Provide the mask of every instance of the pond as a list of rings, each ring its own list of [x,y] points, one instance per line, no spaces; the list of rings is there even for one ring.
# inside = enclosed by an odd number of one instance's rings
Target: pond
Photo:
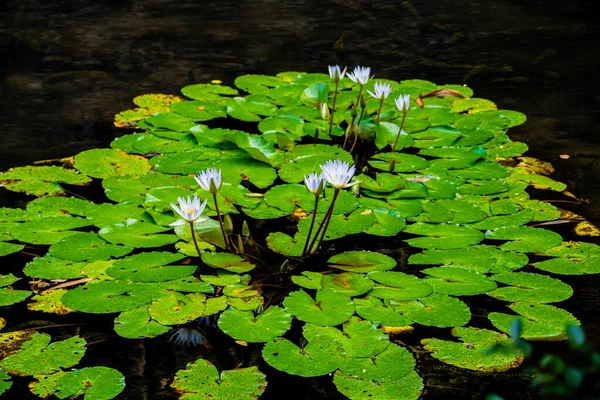
[[[561,339],[562,322],[580,320],[591,345],[599,345],[597,238],[572,232],[583,221],[598,225],[599,157],[594,50],[599,41],[590,6],[582,2],[408,2],[331,1],[255,2],[134,1],[110,2],[9,1],[1,6],[2,126],[0,216],[3,262],[0,316],[5,319],[1,367],[11,375],[5,398],[66,397],[85,389],[89,398],[111,398],[114,392],[120,399],[179,398],[176,389],[194,399],[210,393],[218,398],[298,398],[483,398],[492,392],[513,400],[535,397],[524,367],[534,365],[545,351],[567,351],[566,342],[539,342],[534,339]],[[489,355],[484,348],[504,337],[515,314],[545,321],[523,331],[537,351],[523,363],[522,354]],[[350,187],[333,188],[332,168],[324,198],[303,187],[303,177],[338,159],[357,170],[347,175]],[[180,226],[170,226],[178,217],[169,203],[195,193],[208,202],[204,212],[210,219]],[[337,86],[327,73],[327,65],[368,65],[375,76],[362,90],[361,80],[345,77]],[[223,187],[202,179],[192,177],[210,167],[222,171]],[[391,93],[381,104],[376,96],[375,84],[389,84]],[[323,240],[305,243],[322,226]],[[409,112],[396,98],[409,93]],[[38,365],[26,365],[43,354],[48,358]],[[358,120],[358,132],[344,129]]]

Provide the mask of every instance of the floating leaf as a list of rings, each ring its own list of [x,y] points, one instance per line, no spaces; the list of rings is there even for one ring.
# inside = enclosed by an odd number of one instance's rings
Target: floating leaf
[[[449,296],[438,294],[434,294],[418,300],[408,301],[395,301],[391,302],[392,307],[409,319],[424,326],[449,327],[463,326],[468,323],[471,317],[471,314],[468,306],[460,300]]]
[[[508,301],[526,301],[540,303],[549,303],[562,301],[567,299],[572,296],[573,292],[572,288],[567,284],[548,276],[531,273],[521,272],[512,272],[493,275],[491,279],[511,286],[499,287],[499,288],[487,293],[488,295],[501,300]]]
[[[396,311],[389,305],[389,301],[383,302],[375,296],[367,296],[363,298],[357,298],[353,300],[355,304],[357,314],[363,318],[370,321],[375,324],[380,325],[398,327],[407,326],[413,323],[408,318]]]
[[[369,293],[370,295],[384,299],[401,300],[412,300],[425,297],[431,294],[433,290],[429,284],[413,275],[409,275],[401,272],[370,272],[367,276],[376,282],[375,286]]]
[[[124,311],[136,308],[151,301],[153,294],[137,284],[121,281],[101,281],[96,283],[91,282],[71,290],[63,296],[61,300],[63,304],[72,309],[78,311],[95,314],[111,313]]]
[[[520,365],[524,358],[522,353],[517,351],[507,354],[503,352],[487,352],[492,346],[503,345],[510,346],[511,342],[509,337],[503,334],[484,329],[472,328],[459,328],[452,328],[452,334],[461,340],[461,342],[455,342],[437,339],[423,339],[421,342],[426,350],[431,352],[433,357],[442,362],[462,368],[467,369],[484,372],[503,372]]]
[[[539,255],[557,257],[547,260],[534,263],[532,265],[542,270],[558,274],[572,275],[589,274],[595,274],[600,273],[600,246],[591,243],[567,241],[557,246],[538,253]]]
[[[12,384],[12,381],[10,380],[10,376],[5,372],[1,370],[0,371],[0,395],[1,395],[11,388]]]
[[[383,399],[387,398],[392,399],[417,400],[420,396],[423,389],[423,381],[415,371],[410,372],[409,374],[395,381],[387,382],[380,382],[376,380],[364,379],[345,374],[341,371],[337,371],[334,376],[333,382],[341,393],[350,399],[355,400]]]
[[[158,282],[179,279],[193,274],[198,267],[194,265],[177,265],[169,266],[166,265],[180,260],[185,257],[180,254],[175,254],[168,252],[148,252],[130,256],[117,261],[110,266],[106,271],[107,275],[117,279],[128,280],[135,282]]]
[[[140,156],[128,155],[123,151],[115,149],[92,149],[80,153],[74,157],[74,164],[76,168],[84,174],[88,175],[95,178],[106,178],[112,176],[135,175],[141,175],[150,170],[150,165],[146,159]]]
[[[65,215],[58,217],[52,217],[35,219],[18,225],[11,230],[11,235],[16,239],[22,242],[34,244],[40,244],[51,245],[71,235],[77,234],[78,232],[71,230],[91,225],[90,221],[80,218]]]
[[[371,280],[364,275],[350,272],[346,272],[342,273],[325,275],[322,280],[322,284],[324,288],[328,288],[338,293],[341,293],[350,297],[359,296],[366,293],[373,288],[374,284]]]
[[[287,311],[300,320],[317,325],[324,326],[333,326],[338,325],[348,320],[354,314],[354,305],[350,297],[336,292],[330,289],[325,289],[321,290],[317,290],[316,300],[313,300],[311,296],[302,290],[296,291],[289,294],[285,299],[283,303]]]
[[[211,267],[215,268],[219,268],[235,273],[244,273],[249,271],[255,268],[255,266],[238,255],[226,253],[202,253],[202,261]]]
[[[555,232],[539,228],[535,228],[524,226],[514,227],[499,228],[493,231],[487,231],[485,235],[487,239],[502,240],[509,240],[509,242],[503,244],[499,247],[504,250],[509,250],[521,252],[537,252],[546,250],[559,245],[562,241],[562,237]]]
[[[512,310],[521,316],[518,316],[495,312],[489,313],[488,317],[494,326],[501,331],[506,333],[510,333],[511,326],[515,319],[520,319],[522,328],[521,337],[526,340],[543,340],[545,341],[566,340],[565,329],[568,324],[580,325],[580,322],[570,313],[565,310],[546,304],[521,302],[517,302],[507,306]]]
[[[206,306],[206,296],[199,293],[194,293],[185,295],[175,292],[158,299],[149,306],[148,311],[152,319],[163,325],[174,325],[183,324],[194,320],[204,315],[204,311]]]
[[[484,275],[468,269],[456,267],[438,267],[434,268],[428,268],[420,271],[433,277],[424,280],[433,288],[435,293],[456,296],[473,295],[485,293],[490,291],[496,289],[497,285],[494,281]]]
[[[277,338],[289,330],[293,318],[279,306],[271,306],[261,313],[255,316],[251,311],[241,311],[234,309],[230,309],[223,312],[218,320],[219,327],[223,332],[237,340],[242,340],[246,342],[267,342]]]
[[[125,387],[125,377],[118,371],[112,368],[101,366],[96,366],[65,372],[59,372],[49,376],[43,376],[35,377],[39,380],[30,384],[31,391],[41,397],[45,398],[53,394],[60,399],[75,397],[84,395],[86,399],[103,400],[113,399],[123,391]]]
[[[59,183],[74,185],[85,185],[91,182],[90,178],[83,174],[78,174],[75,170],[71,170],[55,166],[26,166],[14,168],[6,172],[0,174],[0,184],[7,189],[32,195],[37,196],[53,195],[64,194],[64,190]]]
[[[86,261],[107,260],[112,257],[117,258],[122,257],[133,251],[133,247],[122,246],[110,244],[101,238],[96,234],[92,232],[82,232],[67,237],[56,242],[49,248],[48,252],[51,256],[72,261]]]
[[[67,290],[58,288],[60,289],[47,290],[39,294],[34,295],[31,300],[34,301],[27,304],[27,309],[34,311],[38,311],[60,315],[65,315],[70,313],[73,311],[64,305],[61,301],[64,294],[67,293]]]
[[[12,243],[0,242],[0,257],[4,256],[21,251],[25,246],[23,245],[14,244]]]
[[[259,371],[256,367],[241,368],[219,372],[210,362],[200,358],[191,363],[187,364],[186,369],[178,371],[171,385],[176,391],[182,394],[182,398],[197,399],[204,398],[208,398],[216,400],[237,399],[242,400],[259,398],[266,388],[267,383],[265,379],[265,375]]]
[[[122,312],[115,320],[114,330],[119,336],[131,339],[152,338],[168,332],[170,329],[153,320],[148,311],[147,307],[143,306],[141,307]]]
[[[145,222],[136,220],[128,220],[127,222],[105,227],[98,232],[99,236],[111,243],[140,248],[145,248],[158,247],[176,242],[179,239],[174,235],[161,233],[171,229]]]
[[[449,249],[462,248],[479,243],[484,239],[484,235],[479,231],[474,229],[453,225],[444,225],[417,223],[406,227],[403,232],[428,236],[423,238],[416,238],[404,240],[412,246],[422,248]]]
[[[18,352],[7,357],[0,362],[0,367],[5,371],[13,375],[24,376],[48,374],[76,365],[84,355],[86,342],[85,340],[77,336],[72,337],[68,339],[50,344],[51,336],[46,334],[36,333],[32,335],[30,340],[24,344]]]
[[[386,271],[392,269],[396,266],[396,261],[390,257],[383,254],[367,251],[349,251],[330,257],[327,262],[329,266],[346,271],[353,272]]]

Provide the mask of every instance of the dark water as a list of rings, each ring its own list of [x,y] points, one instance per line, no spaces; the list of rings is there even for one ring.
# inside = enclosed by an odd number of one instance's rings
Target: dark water
[[[524,126],[512,130],[512,139],[526,142],[530,148],[529,155],[553,162],[556,169],[555,178],[569,184],[569,190],[590,203],[568,208],[595,222],[600,222],[600,136],[597,129],[600,106],[599,84],[596,75],[600,33],[591,2],[576,1],[442,0],[412,1],[306,1],[256,0],[252,1],[154,0],[107,1],[6,0],[0,4],[0,125],[1,131],[0,170],[38,160],[69,156],[90,148],[106,146],[120,131],[112,126],[112,115],[132,106],[131,98],[149,92],[175,93],[187,84],[218,79],[229,85],[236,76],[247,73],[273,74],[285,70],[325,72],[327,64],[370,65],[378,77],[396,79],[420,78],[439,83],[464,83],[474,88],[476,95],[496,102],[500,108],[521,110],[530,118]],[[90,356],[103,357],[126,374],[130,385],[122,398],[141,399],[164,397],[170,371],[199,356],[192,351],[161,359],[165,353],[172,353],[168,344],[150,342],[117,342],[100,337],[98,343],[89,347]],[[421,374],[427,379],[428,398],[480,398],[487,392],[517,385],[524,380],[519,372],[494,378],[440,367],[425,356],[420,357]],[[600,322],[596,316],[600,303],[599,278],[564,280],[575,285],[576,295],[564,305],[581,319],[592,341],[600,344]],[[275,399],[288,388],[287,398],[296,398],[299,389],[306,390],[308,398],[326,397],[332,386],[315,379],[307,386],[307,382],[272,374],[268,398]],[[0,192],[0,205],[11,205],[13,198],[5,192]],[[525,392],[511,398],[529,398]],[[15,383],[25,388],[26,380]],[[81,328],[93,333],[93,326]],[[102,326],[111,326],[108,318]],[[73,334],[67,327],[64,334]]]

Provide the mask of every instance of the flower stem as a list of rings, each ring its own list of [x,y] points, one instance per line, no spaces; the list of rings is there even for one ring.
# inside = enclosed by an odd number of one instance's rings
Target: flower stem
[[[340,191],[340,189],[336,188],[334,193],[328,214],[328,215],[325,222],[324,227],[321,233],[321,236],[318,243],[315,248],[316,252],[320,247],[325,235],[333,213],[333,207],[336,199]]]
[[[196,236],[195,238],[195,233],[194,229],[193,222],[189,222],[192,238],[197,252],[199,256],[201,256],[201,252],[197,243]]]
[[[362,109],[357,124],[356,123],[357,128],[357,132],[360,133],[360,124],[364,115],[366,108],[366,107]],[[353,144],[350,150],[350,153],[352,153],[357,143],[359,136],[359,134],[355,134],[355,136]]]
[[[380,103],[378,110],[376,121],[378,123],[380,120],[381,113],[383,104],[384,103],[384,99],[382,99],[381,98]]]
[[[220,226],[224,241],[225,247],[230,251],[230,247],[229,240],[226,234],[224,227],[223,220],[222,220],[218,205],[217,196],[216,198],[216,193],[213,193],[213,197],[215,205],[215,209]]]
[[[338,93],[339,81],[336,81],[335,89],[332,107],[330,117],[329,130],[329,134],[331,134],[332,130],[333,121],[335,110],[337,97]]]
[[[310,240],[315,221],[316,220],[317,210],[319,199],[319,195],[315,196],[315,204],[311,222],[306,241],[303,249],[302,256],[306,256],[306,253],[308,249],[308,244]]]
[[[403,113],[403,117],[401,123],[398,133],[398,134],[393,147],[392,148],[392,152],[394,152],[396,148],[399,138],[401,134],[406,117],[406,113]]]
[[[359,93],[357,99],[355,103],[355,108],[358,108],[363,91],[363,85],[360,85]]]
[[[316,232],[314,237],[309,246],[307,255],[312,253],[312,249],[317,239],[323,228],[326,230],[329,223],[329,220],[333,212],[334,205],[340,191],[339,187],[334,189],[334,194],[332,198],[331,203],[328,209],[324,218]],[[324,237],[324,230],[322,235]],[[322,242],[322,237],[321,240]],[[320,240],[319,243],[320,245]]]

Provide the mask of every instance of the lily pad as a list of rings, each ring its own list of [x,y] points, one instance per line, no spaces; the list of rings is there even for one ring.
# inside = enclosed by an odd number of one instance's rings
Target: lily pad
[[[0,184],[8,190],[19,192],[23,192],[30,195],[38,196],[55,195],[64,194],[64,190],[60,184],[61,183],[73,185],[88,185],[92,180],[84,174],[79,174],[75,170],[54,166],[25,166],[12,169],[6,172],[0,174]]]
[[[303,290],[296,291],[289,294],[283,302],[286,310],[300,320],[320,326],[333,326],[341,324],[347,321],[353,314],[355,309],[352,300],[348,296],[336,292],[330,289],[324,289],[322,290],[317,290],[316,300]]]
[[[0,363],[0,368],[12,375],[24,376],[48,374],[76,365],[84,355],[86,342],[83,338],[75,336],[68,339],[50,344],[51,339],[50,335],[44,334],[36,333],[32,335],[30,340],[23,344],[19,351],[3,359]]]
[[[141,175],[150,170],[150,165],[147,159],[139,156],[129,155],[122,151],[117,149],[92,149],[80,153],[74,157],[74,166],[84,174],[96,178],[106,178],[111,176],[134,175]]]
[[[420,396],[423,389],[423,381],[418,374],[414,371],[395,381],[387,382],[380,382],[376,380],[368,379],[363,379],[337,371],[334,376],[333,382],[341,393],[350,399],[355,400],[390,399],[417,400]]]
[[[422,248],[449,249],[464,248],[478,243],[484,239],[484,234],[477,230],[469,228],[454,225],[417,223],[407,226],[403,232],[427,236],[422,238],[405,239],[405,241],[412,246]]]
[[[443,294],[453,296],[475,295],[485,293],[493,290],[497,288],[497,284],[492,280],[484,275],[468,269],[456,267],[437,267],[435,268],[429,268],[422,270],[422,272],[433,277],[424,280],[433,288],[435,293]]]
[[[500,240],[510,240],[499,247],[504,250],[510,250],[520,252],[538,252],[550,249],[561,244],[562,238],[558,233],[540,228],[534,228],[526,226],[512,227],[499,228],[493,231],[487,231],[485,235],[487,239]]]
[[[506,333],[510,333],[510,327],[516,318],[521,320],[522,328],[521,337],[526,340],[536,340],[551,341],[566,340],[565,328],[569,324],[580,325],[580,322],[568,311],[546,304],[521,302],[517,302],[507,306],[512,310],[520,315],[518,316],[495,312],[490,313],[488,317],[494,326],[501,331]]]
[[[567,241],[557,246],[538,253],[539,255],[557,257],[531,264],[539,269],[557,274],[573,275],[592,274],[600,273],[600,246],[592,243]]]
[[[349,297],[360,296],[370,291],[374,285],[373,281],[361,274],[349,272],[343,272],[345,273],[323,275],[322,284],[324,288],[328,288],[338,293],[342,293]]]
[[[72,309],[78,311],[95,314],[99,314],[119,312],[133,309],[150,302],[152,299],[152,293],[145,290],[138,284],[130,283],[123,281],[100,281],[99,283],[91,282],[71,290],[63,296],[61,300],[63,304]]]
[[[395,301],[391,302],[392,307],[398,312],[402,313],[406,317],[411,320],[422,325],[440,327],[454,327],[466,325],[472,316],[469,308],[465,303],[458,299],[449,296],[438,294],[433,294],[422,299],[410,301]]]
[[[234,309],[230,309],[223,312],[218,320],[219,327],[223,332],[237,340],[241,340],[247,342],[267,342],[273,340],[282,335],[289,330],[292,320],[292,316],[279,306],[271,306],[261,313],[256,315],[250,311],[241,311]]]
[[[382,272],[377,271],[375,272],[370,272],[367,276],[377,283],[369,293],[369,295],[384,299],[399,300],[412,300],[428,296],[433,292],[433,288],[426,282],[413,275],[409,275],[401,272],[390,272],[392,271]]]
[[[88,261],[107,260],[113,257],[116,258],[122,257],[133,251],[133,247],[115,245],[108,243],[93,232],[82,232],[67,237],[58,241],[49,248],[48,253],[54,257],[74,261]]]
[[[255,268],[255,266],[243,258],[235,254],[223,253],[210,253],[204,252],[202,255],[202,261],[210,267],[223,269],[235,273],[244,273],[249,271]]]
[[[111,243],[140,248],[147,248],[158,247],[173,243],[179,239],[176,235],[169,234],[162,233],[170,229],[150,223],[136,220],[127,220],[127,222],[105,227],[98,232],[99,236]]]
[[[91,225],[90,221],[80,218],[65,215],[58,217],[51,217],[35,219],[15,226],[11,231],[11,235],[16,239],[22,242],[34,244],[38,244],[51,245],[71,235],[77,234],[78,232],[71,230]]]
[[[114,278],[136,282],[158,282],[179,279],[193,274],[196,270],[198,266],[192,265],[175,265],[169,266],[168,264],[181,260],[185,257],[180,254],[176,254],[168,252],[150,252],[132,255],[117,261],[106,269],[106,274]]]
[[[261,396],[265,389],[267,384],[264,374],[259,371],[257,367],[241,368],[219,372],[213,364],[206,360],[200,358],[191,363],[187,364],[186,369],[178,371],[171,385],[184,398],[194,399],[207,398],[218,400],[234,399],[245,400],[257,399]]]
[[[531,273],[521,272],[512,272],[493,275],[492,277],[495,281],[503,283],[510,286],[501,287],[485,294],[498,299],[506,301],[526,301],[538,303],[546,303],[559,302],[567,299],[571,297],[573,293],[573,289],[567,284],[557,279],[552,278],[548,276]]]
[[[125,377],[118,371],[112,368],[101,366],[94,366],[66,372],[58,372],[52,375],[35,377],[39,380],[31,383],[30,388],[33,393],[43,398],[53,395],[60,399],[64,399],[84,395],[86,399],[103,400],[113,399],[123,391],[125,387]]]
[[[64,294],[68,291],[60,288],[59,289],[47,290],[33,296],[32,301],[27,304],[27,308],[32,311],[38,311],[60,315],[65,315],[70,313],[73,311],[64,305],[61,301]]]
[[[433,357],[444,363],[463,368],[483,372],[502,372],[519,366],[522,362],[524,357],[522,353],[517,351],[507,354],[503,352],[497,352],[491,353],[487,351],[493,346],[500,345],[505,345],[509,346],[511,342],[509,337],[503,334],[485,329],[471,328],[458,328],[451,329],[452,335],[460,339],[462,342],[456,342],[437,339],[423,339],[421,342],[426,350],[431,352]]]
[[[114,330],[119,336],[131,339],[152,338],[168,332],[170,328],[162,325],[156,321],[152,319],[146,306],[141,307],[122,312],[115,320]]]

